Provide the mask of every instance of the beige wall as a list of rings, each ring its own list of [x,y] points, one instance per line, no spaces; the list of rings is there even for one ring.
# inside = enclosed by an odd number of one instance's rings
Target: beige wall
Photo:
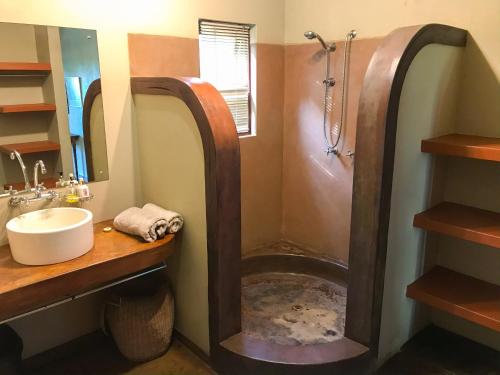
[[[488,55],[492,62],[500,59],[498,40],[500,36],[500,31],[497,26],[500,15],[500,3],[496,0],[482,0],[478,1],[462,0],[408,0],[404,1],[396,0],[365,0],[360,2],[317,0],[313,3],[302,0],[286,0],[285,15],[285,43],[291,44],[304,42],[303,31],[311,29],[321,34],[326,39],[343,39],[349,30],[356,29],[361,37],[384,36],[398,27],[418,24],[433,23],[443,23],[466,28],[480,39],[480,43],[486,51],[488,45]],[[494,64],[498,73],[500,69],[500,64]]]
[[[241,206],[242,214],[242,250],[243,254],[260,245],[277,241],[281,238],[282,208],[282,166],[283,140],[282,136],[283,128],[284,78],[284,49],[282,45],[264,44],[256,44],[257,90],[257,108],[256,135],[240,138],[242,198]]]
[[[428,45],[418,53],[411,65],[404,82],[399,109],[392,191],[382,315],[379,359],[384,360],[398,351],[409,338],[429,320],[425,314],[425,310],[421,313],[419,305],[406,297],[406,287],[424,272],[424,258],[426,233],[413,227],[413,218],[415,214],[423,211],[429,206],[431,199],[431,190],[439,185],[440,181],[433,181],[441,176],[433,175],[434,169],[433,156],[420,152],[421,140],[453,132],[455,125],[455,114],[457,109],[463,50],[462,48],[437,45]]]
[[[208,275],[207,236],[205,190],[205,172],[204,153],[200,134],[197,125],[191,112],[184,102],[177,98],[157,95],[134,95],[135,122],[140,163],[140,178],[143,197],[141,204],[150,202],[182,213],[185,223],[183,230],[176,238],[177,254],[168,262],[168,271],[174,288],[176,313],[175,326],[180,332],[208,354],[209,350],[208,319]]]
[[[109,164],[109,181],[90,184],[95,197],[90,206],[97,221],[111,218],[122,210],[136,203],[140,196],[140,190],[136,176],[137,167],[134,152],[132,125],[131,100],[129,82],[128,33],[137,33],[171,35],[189,38],[197,38],[197,22],[199,17],[259,24],[256,37],[258,42],[267,43],[282,43],[284,29],[283,14],[284,0],[274,0],[271,4],[266,0],[247,1],[221,0],[208,1],[196,0],[169,1],[165,0],[148,0],[141,2],[128,0],[120,1],[81,0],[69,2],[58,0],[39,1],[35,0],[22,0],[16,1],[0,0],[0,22],[11,22],[60,26],[93,29],[97,30],[99,53],[101,72],[108,158]],[[70,323],[60,318],[62,313],[55,311],[51,314],[47,314],[43,327],[39,327],[35,334],[48,339],[37,341],[37,345],[31,348],[29,354],[33,354],[43,349],[65,341],[96,328],[95,321],[99,310],[96,305],[91,311],[97,315],[91,316],[87,313],[73,315]],[[0,218],[6,219],[14,214],[8,211],[5,199],[0,204]],[[54,328],[63,332],[56,341],[49,339]],[[30,340],[31,330],[23,330],[25,339]],[[71,324],[78,328],[74,330],[68,329],[64,324]]]
[[[283,181],[283,210],[282,233],[284,238],[303,245],[319,255],[347,264],[348,260],[353,173],[354,160],[345,154],[349,151],[354,151],[355,143],[358,102],[364,75],[372,54],[380,42],[380,39],[358,39],[352,43],[346,90],[346,112],[339,144],[340,156],[326,155],[323,131],[323,118],[324,86],[326,57],[318,43],[289,45],[285,47],[285,81]],[[329,94],[332,109],[327,115],[327,134],[334,133],[329,138],[331,143],[335,141],[340,122],[342,99],[342,78],[344,42],[337,42],[337,49],[331,56],[331,76],[336,78],[336,84]]]

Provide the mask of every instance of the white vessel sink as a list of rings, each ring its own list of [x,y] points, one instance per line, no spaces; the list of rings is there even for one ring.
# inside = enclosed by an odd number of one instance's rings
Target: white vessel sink
[[[94,239],[92,219],[93,215],[89,210],[78,208],[50,208],[24,214],[10,220],[6,225],[8,238],[12,255],[16,262],[27,265],[39,265],[52,264],[71,260],[88,252],[93,246]]]

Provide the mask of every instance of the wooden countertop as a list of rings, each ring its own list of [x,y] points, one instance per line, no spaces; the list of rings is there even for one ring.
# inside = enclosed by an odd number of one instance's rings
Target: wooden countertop
[[[107,226],[112,226],[112,221],[105,221],[94,225],[95,240],[93,249],[81,257],[65,262],[51,265],[37,266],[28,266],[17,263],[12,259],[9,246],[7,245],[0,247],[0,321],[92,289],[124,276],[144,269],[164,261],[174,250],[174,235],[168,235],[164,238],[153,243],[146,243],[135,237],[114,230],[106,234],[101,230]]]

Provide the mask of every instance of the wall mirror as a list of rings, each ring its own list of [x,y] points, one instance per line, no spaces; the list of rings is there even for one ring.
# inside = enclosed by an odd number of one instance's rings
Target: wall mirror
[[[9,23],[0,23],[0,194],[6,196],[10,187],[19,191],[24,190],[26,179],[33,185],[35,161],[43,160],[47,172],[39,177],[47,188],[55,187],[61,173],[66,180],[71,172],[75,178],[82,178],[87,182],[108,180],[108,170],[103,107],[101,91],[97,37],[96,30]],[[16,152],[20,154],[26,168],[26,178],[23,173]]]

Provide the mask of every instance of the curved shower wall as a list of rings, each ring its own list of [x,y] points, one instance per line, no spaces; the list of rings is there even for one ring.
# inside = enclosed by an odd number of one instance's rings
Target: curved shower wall
[[[345,155],[349,151],[354,151],[358,100],[364,75],[371,56],[381,39],[361,39],[352,41],[350,68],[348,72],[346,112],[343,133],[340,143],[340,156],[326,155],[322,127],[323,118],[324,72],[325,56],[321,47],[317,42],[285,46],[285,89],[283,143],[283,184],[282,188],[283,202],[282,237],[309,249],[315,255],[337,261],[346,265],[348,257],[353,169],[353,159]],[[340,123],[343,57],[345,41],[337,41],[337,50],[331,55],[331,74],[336,80],[336,84],[330,91],[333,101],[333,108],[328,115],[329,124]]]

